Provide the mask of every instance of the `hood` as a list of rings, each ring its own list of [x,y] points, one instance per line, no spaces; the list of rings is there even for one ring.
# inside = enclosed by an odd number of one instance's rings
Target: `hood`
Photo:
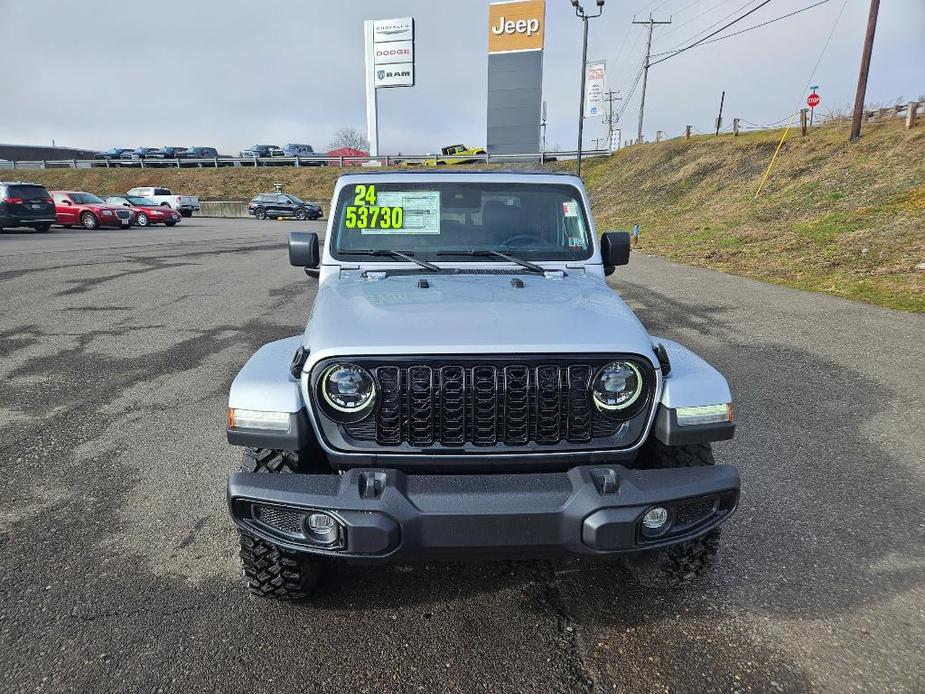
[[[572,270],[569,276],[555,280],[532,274],[516,275],[525,285],[521,288],[512,287],[513,275],[464,274],[446,275],[431,273],[396,275],[377,280],[366,279],[357,271],[326,279],[319,289],[303,341],[310,351],[312,361],[339,355],[384,354],[496,353],[500,354],[585,353],[627,352],[643,355],[655,364],[649,334],[626,304],[600,278]],[[420,279],[426,279],[430,288],[418,288]]]

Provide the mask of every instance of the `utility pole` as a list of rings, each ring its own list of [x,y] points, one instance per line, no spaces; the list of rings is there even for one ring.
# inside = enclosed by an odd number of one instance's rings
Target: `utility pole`
[[[576,160],[576,176],[581,177],[581,166],[585,94],[587,66],[588,21],[601,16],[605,0],[596,0],[597,13],[592,15],[586,13],[579,0],[571,0],[576,16],[583,21],[583,36],[581,70],[581,87],[579,109],[577,153]]]
[[[719,112],[716,122],[715,135],[718,136],[722,123],[722,114],[725,94],[725,90],[723,90],[720,103]]]
[[[648,21],[638,21],[634,18],[632,24],[648,25],[648,31],[647,48],[644,66],[641,97],[637,137],[637,142],[642,142],[643,122],[646,91],[648,70],[649,70],[652,36],[654,25],[671,24],[671,19],[664,21],[658,21],[654,20],[650,12]]]
[[[880,0],[871,0],[869,15],[857,87],[850,138],[852,142],[857,141],[860,136],[862,118],[868,77]]]
[[[614,122],[613,103],[615,101],[622,100],[622,97],[618,96],[619,91],[607,90],[605,99],[608,104],[608,114],[604,121],[608,127],[608,137],[607,135],[608,148],[611,148],[613,132],[615,121]]]

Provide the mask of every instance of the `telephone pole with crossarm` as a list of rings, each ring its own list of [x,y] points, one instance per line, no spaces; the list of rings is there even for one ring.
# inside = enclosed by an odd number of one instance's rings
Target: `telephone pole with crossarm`
[[[644,21],[637,21],[634,17],[633,24],[648,25],[648,33],[647,48],[643,75],[637,138],[637,142],[642,142],[643,124],[644,111],[648,72],[650,65],[650,60],[652,36],[654,25],[671,24],[671,19],[664,21],[655,21],[650,13],[648,20]]]

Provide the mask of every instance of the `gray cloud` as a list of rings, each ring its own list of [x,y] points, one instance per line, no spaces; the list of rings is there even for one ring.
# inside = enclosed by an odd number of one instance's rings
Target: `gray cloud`
[[[307,142],[324,147],[339,126],[365,127],[362,19],[414,15],[417,25],[417,86],[407,89],[380,90],[380,135],[382,151],[431,151],[448,142],[485,143],[485,119],[487,2],[483,0],[373,0],[250,3],[209,0],[190,2],[167,0],[143,6],[100,0],[64,3],[47,0],[0,0],[0,39],[6,68],[0,71],[0,142],[59,143],[92,148],[169,144],[214,145],[230,153],[256,142]],[[805,96],[802,91],[842,2],[834,0],[821,7],[754,32],[691,51],[651,69],[645,131],[650,138],[658,129],[677,136],[687,123],[709,130],[723,89],[727,91],[725,113],[759,123],[773,122],[793,111]],[[871,102],[917,97],[923,90],[925,4],[918,0],[892,0],[882,5],[868,94]],[[544,92],[549,111],[548,143],[574,149],[578,103],[581,26],[567,0],[548,0]],[[608,60],[608,88],[628,90],[642,57],[644,27],[629,25],[633,15],[659,5],[659,17],[690,5],[689,0],[610,2],[601,19],[592,21],[589,58]],[[814,79],[823,97],[823,109],[848,105],[853,97],[868,2],[851,0]],[[677,45],[743,3],[729,0],[704,17],[689,21],[718,2],[705,0],[676,15],[674,26],[655,31],[654,51]],[[753,15],[754,24],[809,4],[811,0],[776,0]],[[628,135],[635,136],[638,90],[620,123]],[[586,123],[586,145],[605,131],[599,120]]]

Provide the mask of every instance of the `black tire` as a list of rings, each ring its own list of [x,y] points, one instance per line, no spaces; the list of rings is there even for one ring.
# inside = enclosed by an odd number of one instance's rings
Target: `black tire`
[[[243,575],[249,591],[258,597],[270,597],[286,600],[300,600],[306,598],[318,584],[321,574],[321,562],[317,559],[290,552],[252,536],[242,531],[240,535],[240,556]]]
[[[45,223],[36,225],[32,228],[38,232],[45,233],[49,231],[51,227],[51,223]]]
[[[303,222],[306,218],[306,210],[303,208],[298,208],[294,214],[295,219]]]
[[[80,215],[80,220],[83,227],[88,230],[93,230],[99,228],[99,222],[95,216],[95,215],[89,212],[85,212]]]
[[[680,586],[693,582],[708,572],[715,564],[722,532],[717,528],[697,538],[661,549],[640,552],[624,559],[625,565],[636,581],[647,587]],[[652,468],[669,468],[707,466],[715,464],[710,444],[693,444],[681,446],[667,446],[652,438],[641,453],[640,462],[642,466]]]
[[[298,452],[258,448],[245,448],[243,452],[241,471],[245,472],[291,474],[298,472],[300,468],[300,460]]]
[[[178,213],[180,213],[181,217],[187,218],[191,218],[193,216],[193,212],[190,210],[182,210]]]
[[[146,227],[149,223],[149,219],[147,215],[143,212],[139,212],[136,217],[135,223],[140,227]]]
[[[311,555],[290,551],[255,537],[243,531],[239,531],[242,572],[249,591],[256,596],[290,600],[299,600],[308,597],[320,581],[323,565],[322,560]],[[291,474],[300,470],[300,457],[297,452],[267,449],[246,448],[243,452],[241,470],[245,472],[275,474]]]
[[[173,227],[175,226],[177,222],[175,221],[171,221],[169,222],[165,222],[165,226],[169,227]]]
[[[254,210],[254,217],[259,220],[265,220],[267,217],[266,211],[263,207],[259,207]]]

